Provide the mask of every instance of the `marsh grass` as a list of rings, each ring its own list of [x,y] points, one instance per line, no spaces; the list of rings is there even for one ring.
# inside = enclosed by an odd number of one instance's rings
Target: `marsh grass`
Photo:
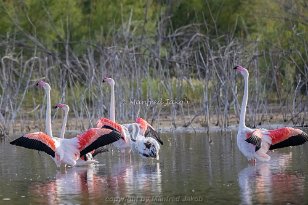
[[[33,85],[40,79],[44,79],[52,86],[52,105],[60,102],[68,104],[71,108],[70,117],[72,121],[69,126],[76,130],[83,130],[93,126],[99,117],[109,117],[110,87],[102,82],[102,78],[109,75],[116,80],[116,118],[121,122],[133,122],[137,116],[145,118],[154,125],[175,127],[201,126],[207,128],[214,126],[224,129],[233,124],[237,123],[243,91],[243,78],[234,72],[233,67],[239,64],[248,68],[250,72],[250,84],[247,123],[254,127],[266,122],[270,122],[274,119],[299,126],[307,126],[308,110],[308,74],[307,57],[296,51],[287,54],[284,50],[267,51],[257,42],[245,42],[235,39],[228,35],[211,38],[187,27],[183,27],[180,34],[176,31],[167,38],[158,33],[156,37],[149,36],[149,41],[140,41],[138,37],[133,35],[124,41],[117,41],[122,36],[124,40],[126,35],[117,32],[111,45],[105,45],[89,43],[85,53],[81,55],[75,54],[69,42],[63,42],[63,52],[58,52],[42,49],[34,42],[27,47],[14,43],[14,38],[0,45],[2,49],[0,84],[0,135],[5,136],[15,133],[21,133],[44,129],[43,122],[46,104],[43,91],[38,89]],[[149,100],[157,101],[149,105],[142,102]],[[57,113],[55,120],[60,119],[61,115]],[[308,45],[303,44],[304,49],[308,50]],[[299,56],[301,60],[297,61],[293,59]],[[135,100],[140,103],[130,103]]]

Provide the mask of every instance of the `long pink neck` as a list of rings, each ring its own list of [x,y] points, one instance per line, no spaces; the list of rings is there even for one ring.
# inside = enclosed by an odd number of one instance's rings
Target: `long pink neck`
[[[246,109],[248,102],[248,75],[244,76],[244,93],[242,101],[241,111],[240,116],[240,121],[239,126],[242,127],[246,127],[245,122]]]
[[[114,88],[114,84],[111,84],[111,93],[110,108],[110,120],[114,121],[115,123],[115,97]]]
[[[60,134],[60,138],[64,139],[65,131],[66,131],[66,127],[68,115],[69,110],[67,109],[65,109],[64,118],[63,118],[61,130]]]
[[[51,120],[51,104],[50,93],[50,89],[46,89],[47,104],[46,111],[45,129],[45,132],[51,137],[53,137],[52,131]]]

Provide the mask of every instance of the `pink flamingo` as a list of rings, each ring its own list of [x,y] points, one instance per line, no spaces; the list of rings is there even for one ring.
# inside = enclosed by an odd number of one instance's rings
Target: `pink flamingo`
[[[248,82],[249,74],[248,70],[241,66],[237,66],[233,69],[241,74],[244,78],[244,92],[241,109],[240,115],[240,119],[237,137],[237,144],[239,149],[242,153],[248,160],[253,162],[257,159],[261,161],[270,161],[270,156],[266,153],[270,150],[291,146],[295,146],[303,144],[308,141],[308,135],[304,132],[302,130],[289,127],[281,128],[273,130],[259,129],[254,129],[246,127],[245,122],[246,109],[248,101]]]
[[[58,168],[62,164],[66,165],[75,166],[78,159],[98,148],[109,144],[121,139],[122,135],[118,132],[112,129],[98,128],[91,128],[82,134],[70,139],[52,137],[42,132],[30,133],[16,139],[9,144],[45,152],[52,157]]]
[[[94,160],[94,158],[97,154],[101,153],[106,152],[109,150],[101,146],[101,148],[94,150],[81,157],[80,158],[77,162],[78,167],[79,166],[86,165],[93,163],[98,163],[98,161]],[[64,135],[65,135],[67,121],[69,109],[69,107],[67,104],[63,104],[59,103],[60,104],[56,104],[55,107],[56,109],[59,108],[63,110],[64,112],[64,117],[62,123],[60,135],[60,138],[64,139]]]

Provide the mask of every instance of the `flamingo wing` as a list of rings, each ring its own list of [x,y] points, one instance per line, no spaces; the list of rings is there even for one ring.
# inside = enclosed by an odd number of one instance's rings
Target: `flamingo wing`
[[[98,120],[97,124],[97,128],[103,128],[112,130],[116,131],[122,135],[121,137],[125,142],[126,140],[125,135],[123,129],[121,125],[109,119],[105,118],[102,118]]]
[[[23,147],[30,149],[38,150],[39,151],[43,151],[49,155],[53,157],[55,157],[56,144],[53,138],[52,138],[48,135],[42,132],[36,132],[34,133],[30,133],[18,138],[11,142],[10,143],[10,144]]]
[[[141,130],[143,130],[144,133],[142,133],[145,137],[149,137],[148,135],[151,134],[150,136],[151,137],[157,141],[162,145],[163,145],[163,142],[157,132],[147,121],[142,118],[141,119],[140,117],[136,119],[136,121],[139,125]]]
[[[110,151],[107,149],[109,148],[104,147],[100,147],[100,148],[94,150],[93,154],[92,152],[92,157],[94,157],[98,154]]]
[[[103,128],[92,128],[77,137],[78,139],[80,153],[80,157],[98,148],[112,143],[119,140],[122,137],[120,133],[114,130],[107,129]]]
[[[149,134],[151,134],[150,137],[154,138],[156,140],[162,145],[163,145],[163,142],[160,137],[157,131],[150,125],[148,125],[148,128],[145,133],[145,137],[148,137]]]
[[[248,132],[247,137],[245,141],[252,144],[256,146],[255,149],[255,151],[257,151],[261,148],[262,136],[263,135],[261,131],[262,130],[257,130],[259,129],[255,130],[251,133],[249,133]]]
[[[270,136],[272,140],[272,144],[269,149],[271,150],[281,148],[292,146],[297,146],[303,144],[308,141],[308,134],[302,131],[302,130],[291,128],[279,128],[281,129],[274,130],[270,130],[269,132],[269,136]]]

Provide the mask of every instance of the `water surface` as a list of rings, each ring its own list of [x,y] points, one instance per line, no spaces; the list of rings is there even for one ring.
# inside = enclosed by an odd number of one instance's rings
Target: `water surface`
[[[249,165],[236,146],[236,135],[232,133],[210,133],[210,137],[204,134],[175,134],[161,136],[165,143],[161,148],[160,161],[144,159],[134,153],[128,156],[115,150],[100,155],[96,158],[101,164],[87,167],[76,167],[64,169],[57,169],[54,163],[47,154],[10,145],[7,141],[0,143],[0,204],[110,204],[114,203],[129,204],[143,203],[150,204],[156,203],[199,204],[297,204],[308,203],[308,196],[303,193],[308,193],[308,181],[307,177],[308,169],[308,144],[298,147],[286,148],[270,153],[272,160],[268,163],[259,163],[255,166]]]

